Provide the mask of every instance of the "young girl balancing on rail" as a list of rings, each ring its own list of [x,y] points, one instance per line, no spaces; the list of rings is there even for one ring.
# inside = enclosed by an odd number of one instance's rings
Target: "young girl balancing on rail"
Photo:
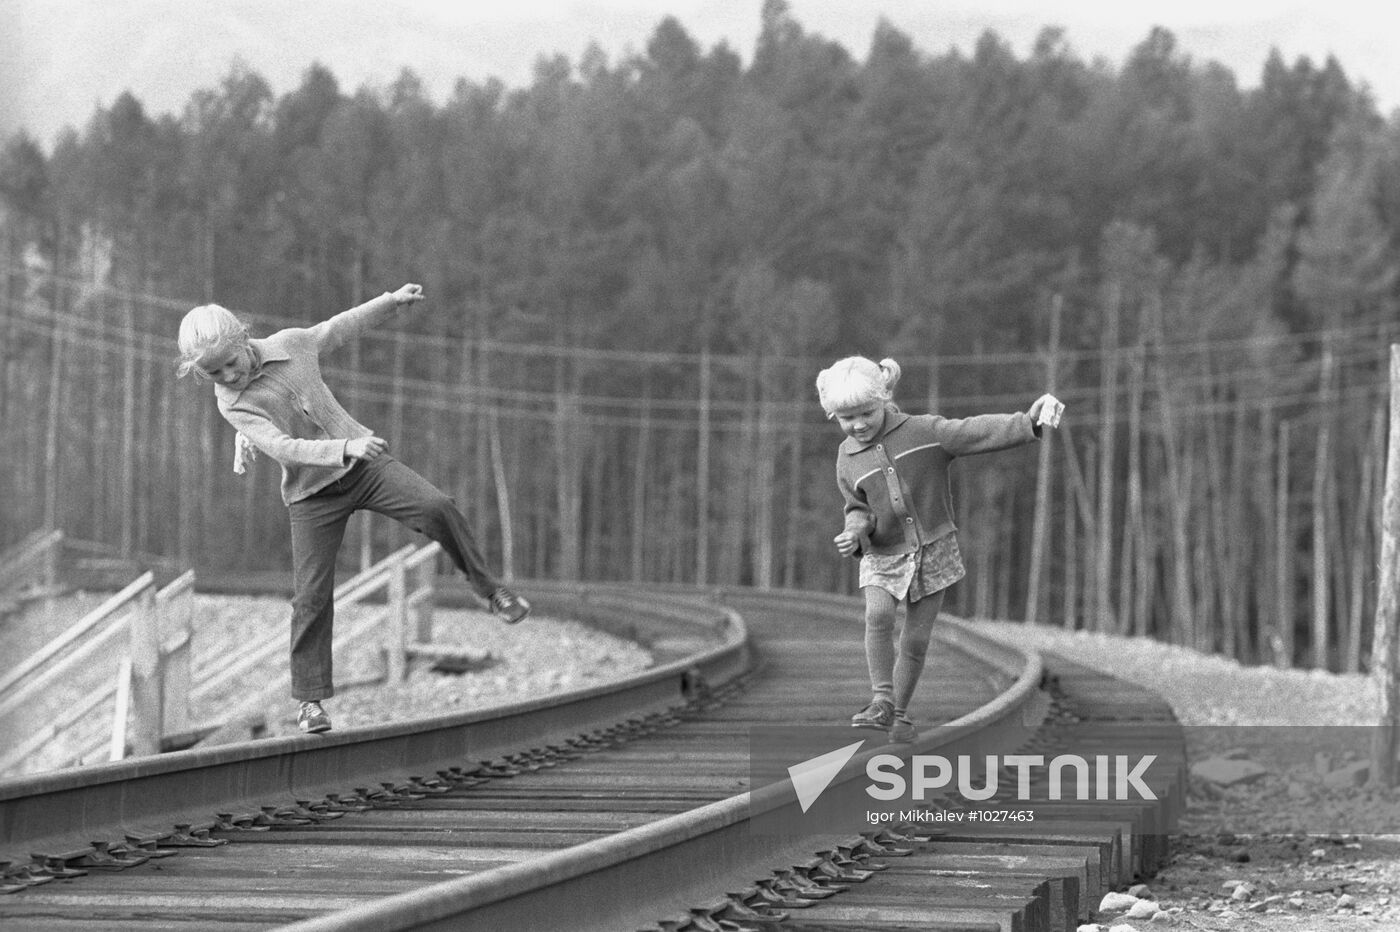
[[[865,597],[865,647],[873,695],[870,704],[851,718],[854,726],[886,730],[892,742],[912,742],[918,734],[907,712],[923,667],[930,636],[947,587],[965,575],[957,542],[949,485],[949,466],[954,457],[1009,448],[1037,440],[1043,425],[1056,426],[1063,407],[1052,395],[1042,395],[1026,413],[982,415],[959,420],[902,413],[891,398],[902,371],[896,361],[849,357],[820,372],[816,384],[821,406],[846,434],[837,454],[837,483],[844,500],[844,528],[833,540],[842,555],[860,557],[859,582]],[[896,607],[907,600],[907,616],[896,643]]]
[[[300,703],[297,723],[303,732],[328,732],[331,722],[319,703],[334,695],[332,672],[333,589],[336,559],[351,513],[364,508],[389,516],[438,542],[475,591],[509,624],[523,620],[530,604],[504,586],[490,572],[467,521],[447,495],[387,453],[387,442],[349,416],[321,378],[320,357],[424,296],[420,285],[406,284],[393,293],[387,293],[311,327],[283,329],[264,339],[250,339],[246,326],[230,311],[214,303],[193,308],[182,320],[177,338],[181,360],[177,374],[213,381],[218,410],[237,430],[235,470],[241,472],[243,459],[255,448],[276,460],[282,467],[281,494],[290,516],[294,590],[291,623],[291,692]]]

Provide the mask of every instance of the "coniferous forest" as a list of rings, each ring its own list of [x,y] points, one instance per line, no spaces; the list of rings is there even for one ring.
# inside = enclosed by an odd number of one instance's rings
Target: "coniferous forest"
[[[1080,58],[1069,35],[1047,28],[1023,58],[990,32],[971,51],[931,55],[889,24],[854,51],[807,32],[780,0],[765,0],[755,49],[702,48],[674,18],[660,18],[644,50],[627,59],[542,57],[528,86],[462,82],[435,102],[408,69],[387,87],[345,88],[322,66],[281,96],[244,66],[191,97],[181,113],[154,116],[127,93],[46,148],[20,133],[0,150],[1,357],[0,548],[41,526],[217,573],[286,569],[289,541],[274,462],[232,474],[233,432],[216,413],[210,387],[174,378],[176,325],[189,306],[212,300],[241,312],[257,334],[315,321],[410,280],[423,284],[429,299],[331,359],[326,378],[353,415],[390,441],[391,451],[457,497],[501,567],[514,576],[854,590],[855,567],[831,546],[842,516],[832,468],[840,432],[823,419],[812,384],[818,371],[842,355],[894,356],[906,372],[896,398],[906,410],[955,416],[1022,409],[1048,389],[1068,404],[1064,425],[1046,444],[959,462],[955,493],[968,575],[950,597],[952,611],[1152,636],[1256,662],[1364,670],[1375,606],[1389,345],[1400,337],[1400,128],[1337,63],[1271,56],[1256,76],[1197,61],[1159,28],[1112,64]],[[355,524],[346,564],[408,542],[397,525],[383,520]]]

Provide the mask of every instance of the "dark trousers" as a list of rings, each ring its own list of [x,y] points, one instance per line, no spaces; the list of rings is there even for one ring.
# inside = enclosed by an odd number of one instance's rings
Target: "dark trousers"
[[[294,581],[291,628],[291,682],[293,698],[304,701],[324,699],[334,695],[332,668],[333,595],[337,557],[351,514],[364,508],[390,517],[437,542],[479,595],[487,598],[500,584],[487,567],[471,529],[451,498],[411,469],[386,454],[371,461],[357,463],[345,476],[311,496],[289,505]]]

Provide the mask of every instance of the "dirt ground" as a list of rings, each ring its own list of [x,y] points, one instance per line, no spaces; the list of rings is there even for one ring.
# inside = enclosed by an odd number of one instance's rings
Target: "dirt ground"
[[[1177,837],[1172,865],[1147,883],[1153,897],[1168,914],[1170,923],[1186,928],[1209,930],[1400,930],[1400,836],[1343,836],[1327,837],[1284,835],[1243,836],[1213,834]],[[1139,924],[1144,930],[1160,926],[1158,920]]]
[[[1149,921],[1112,918],[1112,922],[1146,932],[1159,928],[1304,932],[1308,930],[1400,930],[1400,791],[1376,791],[1337,776],[1365,763],[1366,726],[1377,720],[1377,698],[1368,675],[1252,666],[1145,639],[1003,622],[982,622],[988,633],[1058,654],[1154,690],[1169,702],[1187,734],[1188,760],[1194,763],[1216,756],[1258,763],[1262,776],[1225,789],[1197,777],[1190,781],[1188,804],[1168,867],[1144,883],[1151,898],[1165,914]]]
[[[1143,932],[1166,925],[1199,930],[1400,930],[1400,835],[1352,830],[1373,825],[1394,833],[1400,824],[1400,791],[1369,788],[1363,781],[1338,780],[1338,776],[1366,762],[1355,750],[1342,750],[1345,729],[1287,728],[1248,730],[1207,728],[1187,730],[1188,758],[1193,761],[1228,758],[1257,765],[1264,773],[1227,788],[1193,775],[1189,782],[1188,804],[1168,867],[1144,883],[1149,890],[1139,896],[1156,902],[1166,914],[1150,921],[1105,917],[1105,930],[1123,924]],[[1239,745],[1239,736],[1255,735],[1268,746]],[[1341,831],[1316,831],[1323,826]]]

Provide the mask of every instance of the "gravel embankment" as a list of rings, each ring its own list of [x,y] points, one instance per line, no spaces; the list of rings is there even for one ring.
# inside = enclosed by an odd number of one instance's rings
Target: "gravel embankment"
[[[1360,725],[1374,723],[1378,706],[1372,684],[1366,675],[1244,666],[1232,660],[1150,640],[1008,622],[978,622],[989,635],[1050,652],[1151,689],[1168,700],[1182,724],[1191,726],[1256,725]]]

